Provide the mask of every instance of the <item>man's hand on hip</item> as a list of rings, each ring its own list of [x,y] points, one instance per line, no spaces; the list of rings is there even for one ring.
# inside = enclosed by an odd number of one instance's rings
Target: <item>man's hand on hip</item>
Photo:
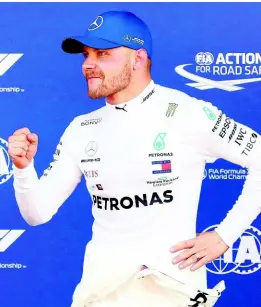
[[[183,251],[172,260],[173,264],[179,264],[179,268],[183,269],[191,265],[191,271],[195,271],[207,263],[219,257],[227,251],[229,247],[221,238],[215,230],[210,232],[206,232],[200,234],[195,238],[181,242],[171,247],[171,252]]]

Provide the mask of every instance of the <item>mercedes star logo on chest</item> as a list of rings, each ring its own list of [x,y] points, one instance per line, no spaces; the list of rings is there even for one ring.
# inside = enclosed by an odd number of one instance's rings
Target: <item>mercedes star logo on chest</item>
[[[98,147],[97,143],[93,141],[89,142],[85,149],[85,151],[88,156],[93,156],[97,153]]]

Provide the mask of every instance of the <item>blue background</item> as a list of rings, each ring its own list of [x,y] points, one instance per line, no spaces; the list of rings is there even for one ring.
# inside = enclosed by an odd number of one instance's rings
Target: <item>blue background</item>
[[[261,4],[257,3],[71,3],[0,3],[0,53],[24,53],[23,57],[0,78],[0,87],[18,86],[26,90],[22,93],[0,93],[0,138],[6,139],[18,128],[27,127],[39,135],[40,142],[35,164],[39,177],[52,160],[52,156],[61,135],[68,124],[77,115],[87,113],[104,105],[104,100],[91,100],[87,97],[86,84],[81,72],[82,55],[73,56],[63,53],[60,46],[63,39],[68,36],[82,34],[97,15],[108,10],[117,10],[126,9],[135,13],[147,23],[151,30],[154,43],[152,74],[154,82],[184,91],[192,96],[211,102],[231,117],[261,132],[260,111],[260,98],[261,88],[259,82],[247,84],[244,90],[233,92],[228,92],[216,89],[202,91],[186,86],[188,80],[178,75],[174,70],[176,66],[187,63],[194,63],[194,57],[199,51],[220,52],[259,52],[261,27],[260,18]],[[32,228],[22,219],[15,201],[11,179],[0,186],[0,229],[26,229],[25,233],[11,246],[4,252],[0,254],[0,263],[24,263],[27,269],[0,269],[0,307],[69,307],[74,289],[81,277],[85,245],[91,239],[91,199],[82,182],[49,223]],[[206,227],[219,223],[236,200],[243,185],[243,180],[204,180],[201,197],[198,220],[198,231],[203,231]],[[209,274],[209,287],[214,286],[220,279],[225,279],[227,288],[216,306],[256,307],[261,299],[260,284],[261,271],[246,275],[233,274],[221,275]],[[218,168],[240,168],[220,159],[212,167]],[[258,228],[260,217],[252,224]]]

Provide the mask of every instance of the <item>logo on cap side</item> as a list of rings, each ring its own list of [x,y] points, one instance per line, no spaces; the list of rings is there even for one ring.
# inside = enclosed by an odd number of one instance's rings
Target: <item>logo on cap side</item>
[[[133,39],[132,38],[130,35],[127,34],[123,37],[124,41],[129,42]]]
[[[98,29],[103,23],[103,18],[102,16],[98,16],[94,22],[88,27],[88,30],[91,31]]]
[[[139,44],[143,45],[144,44],[144,40],[142,40],[138,38],[134,38],[131,40]]]
[[[144,40],[142,40],[136,37],[132,37],[131,35],[127,34],[125,36],[124,34],[123,40],[127,42],[134,42],[139,44],[144,45]]]

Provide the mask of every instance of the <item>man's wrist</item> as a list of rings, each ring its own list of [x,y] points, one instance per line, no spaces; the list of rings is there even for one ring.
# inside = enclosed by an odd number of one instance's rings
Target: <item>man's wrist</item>
[[[31,172],[34,167],[34,159],[32,159],[28,165],[28,166],[24,168],[20,168],[16,167],[13,163],[13,170],[14,176],[18,178],[22,178],[24,177]]]

